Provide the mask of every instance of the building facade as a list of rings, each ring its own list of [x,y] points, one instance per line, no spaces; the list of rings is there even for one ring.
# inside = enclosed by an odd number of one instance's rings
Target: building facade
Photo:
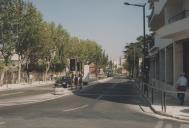
[[[177,80],[180,74],[184,72],[189,75],[189,0],[149,0],[150,8],[152,10],[151,15],[147,18],[149,18],[149,27],[153,33],[153,37],[154,37],[153,41],[150,42],[149,47],[150,69],[149,75],[150,77],[150,83],[151,83],[155,86],[172,90],[173,89],[175,89],[176,83]]]

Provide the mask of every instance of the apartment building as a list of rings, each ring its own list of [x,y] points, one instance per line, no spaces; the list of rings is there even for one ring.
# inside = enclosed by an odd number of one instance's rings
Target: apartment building
[[[184,72],[188,74],[189,74],[189,0],[149,0],[150,7],[151,11],[151,15],[149,17],[149,27],[152,32],[154,37],[153,41],[151,41],[149,46],[150,70],[150,81],[154,86],[163,87],[169,89],[174,89],[176,84],[176,82],[180,74],[180,73]]]

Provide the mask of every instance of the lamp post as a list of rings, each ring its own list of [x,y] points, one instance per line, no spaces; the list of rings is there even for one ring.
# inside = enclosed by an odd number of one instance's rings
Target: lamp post
[[[133,6],[139,7],[143,9],[143,43],[144,49],[143,50],[144,54],[143,65],[142,69],[143,67],[143,73],[144,73],[146,66],[145,68],[146,62],[145,56],[148,54],[146,54],[147,50],[146,52],[147,49],[146,38],[145,23],[145,11],[146,3],[144,4],[133,4],[126,2],[125,1],[124,5]],[[145,74],[144,77],[145,75],[145,80],[147,80],[147,73],[145,73]]]
[[[95,57],[96,61],[96,78],[98,81],[98,55],[97,57],[98,53],[98,50],[97,52],[98,48],[96,44],[96,59]]]

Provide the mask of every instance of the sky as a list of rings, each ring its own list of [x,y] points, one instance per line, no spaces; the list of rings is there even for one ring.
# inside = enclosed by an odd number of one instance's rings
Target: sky
[[[124,46],[128,43],[135,42],[137,37],[143,34],[143,22],[142,18],[143,18],[142,8],[130,6],[123,5],[124,2],[127,2],[141,4],[147,2],[147,0],[27,0],[32,2],[35,6],[43,15],[44,19],[50,22],[52,21],[56,23],[56,24],[60,24],[69,32],[71,36],[75,36],[82,39],[86,39],[95,40],[106,52],[112,60],[116,60],[123,56]],[[147,6],[146,11],[147,15],[150,13]],[[148,32],[148,27],[146,26],[147,34]],[[147,18],[146,21],[147,23]]]

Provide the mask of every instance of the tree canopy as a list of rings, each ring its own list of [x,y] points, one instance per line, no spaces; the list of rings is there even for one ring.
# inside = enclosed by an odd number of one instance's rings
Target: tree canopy
[[[102,48],[97,42],[89,39],[84,40],[77,37],[71,37],[69,33],[65,30],[63,26],[59,24],[55,24],[54,22],[49,23],[43,19],[42,15],[35,7],[31,2],[27,2],[23,0],[1,0],[0,3],[0,51],[3,58],[2,66],[7,64],[7,66],[11,65],[11,58],[14,54],[18,54],[19,61],[18,70],[24,70],[28,72],[35,71],[43,72],[47,73],[49,70],[57,72],[63,71],[68,65],[68,60],[72,58],[76,58],[85,64],[92,62],[98,63],[99,67],[105,68],[108,63],[108,56]]]

